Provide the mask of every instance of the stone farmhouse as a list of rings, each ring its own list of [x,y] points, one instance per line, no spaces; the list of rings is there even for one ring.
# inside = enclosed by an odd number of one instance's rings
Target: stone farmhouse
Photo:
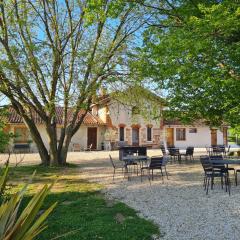
[[[196,123],[193,125],[184,125],[175,120],[170,121],[164,120],[160,118],[156,119],[150,119],[139,114],[137,106],[131,105],[126,105],[114,99],[108,95],[101,96],[96,104],[92,104],[91,111],[87,113],[82,125],[72,139],[70,146],[69,151],[80,151],[85,150],[91,146],[91,150],[111,150],[123,145],[144,146],[151,148],[159,148],[161,144],[165,143],[181,148],[185,148],[188,146],[199,147],[203,147],[212,145],[223,144],[227,145],[227,126],[211,129],[202,122]],[[37,152],[37,146],[31,141],[31,137],[28,129],[19,115],[10,107],[9,109],[10,113],[8,119],[7,131],[14,133],[17,136],[11,146],[15,144],[29,144],[32,152]],[[34,119],[46,146],[48,146],[48,139],[46,131],[40,118],[36,115]],[[62,121],[63,112],[63,107],[57,107],[57,124],[60,132]],[[159,111],[162,111],[163,106],[159,103]]]

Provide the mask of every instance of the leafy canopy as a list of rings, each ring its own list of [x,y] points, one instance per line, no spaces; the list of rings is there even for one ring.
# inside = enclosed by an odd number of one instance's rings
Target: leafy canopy
[[[132,68],[144,79],[148,78],[153,82],[157,83],[159,88],[165,89],[166,98],[169,101],[170,117],[176,116],[187,122],[201,118],[205,119],[210,125],[218,125],[225,121],[233,125],[238,125],[240,121],[239,115],[240,111],[239,97],[240,79],[240,9],[238,1],[173,1],[166,14],[162,18],[157,17],[151,23],[152,26],[144,32],[144,45],[142,49],[139,49],[137,60],[132,63]],[[152,7],[156,15],[162,6],[153,0]]]

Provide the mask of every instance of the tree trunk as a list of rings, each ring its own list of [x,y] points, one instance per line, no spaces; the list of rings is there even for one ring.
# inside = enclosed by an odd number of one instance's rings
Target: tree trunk
[[[61,149],[58,149],[59,161],[61,165],[66,165],[66,161],[69,147],[71,141],[71,137],[69,136],[67,136],[64,142],[64,144]]]
[[[48,151],[43,142],[40,134],[37,128],[34,123],[33,123],[27,119],[24,119],[26,124],[27,125],[29,130],[31,134],[32,139],[35,143],[39,152],[42,164],[46,166],[48,166],[50,162],[49,154]]]
[[[66,161],[68,152],[68,147],[64,146],[65,147],[62,147],[61,151],[58,151],[59,157],[58,158],[61,165],[66,165]]]
[[[58,150],[57,133],[56,123],[49,123],[51,124],[47,124],[46,129],[48,134],[49,140],[49,149],[50,165],[53,166],[57,166],[62,164],[59,164],[58,154]]]

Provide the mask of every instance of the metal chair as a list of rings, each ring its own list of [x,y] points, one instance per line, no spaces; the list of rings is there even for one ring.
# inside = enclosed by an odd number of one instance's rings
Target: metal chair
[[[84,148],[84,151],[91,151],[92,149],[92,145],[94,144],[90,144],[87,148]]]
[[[115,164],[113,160],[111,155],[109,155],[110,161],[113,168],[113,180],[114,182],[114,177],[117,170],[121,170],[122,174],[126,172],[124,172],[125,166],[124,165],[118,166]],[[125,174],[124,175],[125,177]]]
[[[175,161],[177,156],[177,160],[180,161],[181,161],[181,157],[180,153],[179,148],[177,148],[173,147],[175,148],[172,147],[168,148],[169,154],[172,159],[172,156]]]
[[[72,148],[72,150],[73,152],[78,151],[80,152],[81,150],[81,145],[78,143],[73,143]]]
[[[194,160],[193,155],[194,151],[194,147],[187,147],[186,152],[187,153],[181,154],[180,155],[180,159],[181,157],[181,156],[185,156],[185,160],[187,160],[189,156],[190,160]]]
[[[160,170],[162,178],[162,181],[164,181],[163,177],[164,177],[163,173],[163,169],[165,170],[165,174],[166,174],[168,180],[168,174],[166,168],[166,166],[168,162],[169,158],[166,156],[161,157],[159,156],[154,156],[153,158],[152,156],[150,162],[148,166],[145,166],[141,168],[141,182],[143,176],[144,170],[147,170],[148,174],[148,175],[149,182],[152,177],[152,181],[154,178],[154,174],[153,176],[154,170]],[[150,171],[152,176],[150,177]]]
[[[204,172],[204,181],[203,186],[204,184],[204,189],[206,190],[206,194],[208,194],[209,186],[211,180],[211,189],[213,189],[214,181],[215,178],[220,178],[221,180],[221,185],[223,189],[223,178],[225,183],[226,188],[226,192],[228,191],[230,196],[230,189],[231,185],[228,172],[227,169],[221,168],[223,169],[215,168],[212,163],[209,157],[210,156],[200,156],[200,161],[202,165]]]

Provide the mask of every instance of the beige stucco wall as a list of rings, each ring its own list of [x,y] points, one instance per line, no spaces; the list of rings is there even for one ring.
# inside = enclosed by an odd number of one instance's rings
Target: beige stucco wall
[[[80,144],[81,149],[84,150],[87,146],[87,128],[90,127],[97,127],[97,149],[99,150],[101,149],[101,145],[104,140],[105,126],[87,125],[82,125],[80,128],[73,137],[70,144],[69,148],[69,152],[73,150],[73,144],[76,143]],[[49,151],[49,142],[47,133],[45,128],[44,125],[38,125],[37,128],[40,133],[45,146]],[[31,143],[31,151],[33,152],[38,152],[35,142]],[[8,128],[10,132],[14,132],[14,126],[18,126],[16,125],[12,125]],[[57,129],[57,133],[60,134],[60,127],[58,131]],[[13,145],[13,142],[10,144]]]
[[[119,103],[115,101],[111,101],[108,105],[108,111],[106,111],[106,107],[105,106],[99,107],[98,114],[99,117],[103,120],[104,120],[104,114],[109,114],[110,118],[111,118],[113,127],[115,127],[116,131],[115,137],[114,141],[119,141],[119,125],[123,125],[125,126],[124,131],[124,140],[128,142],[129,145],[133,144],[132,143],[132,125],[138,125],[140,126],[139,131],[139,143],[140,145],[153,144],[158,145],[160,144],[160,140],[163,136],[163,134],[161,134],[160,125],[160,121],[156,121],[149,118],[144,117],[140,115],[137,115],[133,116],[132,113],[132,108],[129,106],[124,105]],[[152,141],[146,141],[147,139],[147,125],[152,125]]]

